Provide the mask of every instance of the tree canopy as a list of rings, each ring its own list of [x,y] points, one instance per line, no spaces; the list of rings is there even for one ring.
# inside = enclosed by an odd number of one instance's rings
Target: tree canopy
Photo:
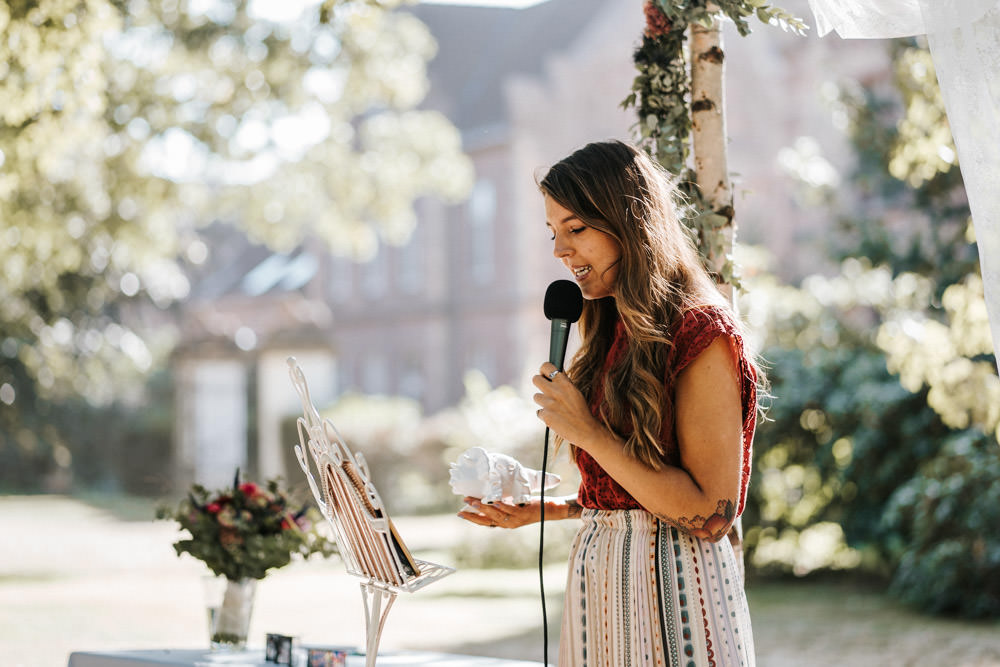
[[[201,225],[221,220],[241,227],[252,239],[288,251],[308,235],[323,239],[333,252],[365,258],[382,242],[403,242],[414,224],[413,201],[426,194],[450,200],[463,196],[471,182],[471,163],[462,155],[458,131],[441,114],[415,109],[429,88],[424,67],[437,48],[427,28],[411,15],[393,10],[399,2],[237,0],[16,0],[0,4],[0,243],[4,279],[0,284],[0,400],[8,407],[37,390],[43,398],[82,394],[97,403],[109,401],[124,369],[146,372],[163,341],[121,316],[130,304],[149,301],[163,309],[189,293],[186,267],[205,262],[207,249],[197,233]]]

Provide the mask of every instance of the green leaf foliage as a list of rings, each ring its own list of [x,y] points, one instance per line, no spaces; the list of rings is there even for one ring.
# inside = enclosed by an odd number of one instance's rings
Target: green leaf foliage
[[[956,163],[942,171],[937,155],[905,148],[940,135],[944,115],[923,115],[928,124],[917,134],[910,105],[937,98],[919,67],[899,66],[895,69],[901,95],[845,84],[842,102],[857,157],[856,169],[842,190],[856,199],[825,246],[841,268],[835,276],[809,276],[796,288],[759,278],[748,296],[748,314],[768,329],[767,357],[774,398],[768,420],[758,431],[747,538],[751,562],[756,547],[776,535],[797,535],[822,522],[838,523],[848,546],[858,550],[860,566],[885,576],[893,594],[927,612],[979,617],[1000,616],[997,581],[1000,576],[1000,506],[996,481],[1000,468],[1000,391],[965,194]],[[890,46],[896,63],[927,62],[918,46],[900,41]],[[915,160],[901,173],[892,164],[903,153]],[[914,73],[921,75],[921,96],[911,94]],[[933,163],[930,171],[920,167],[920,154]]]
[[[966,431],[952,434],[941,442],[940,451],[923,465],[918,474],[897,490],[888,505],[882,524],[889,535],[907,537],[888,542],[892,555],[898,562],[891,588],[900,598],[933,612],[975,617],[1000,617],[1000,539],[997,535],[997,508],[1000,503],[1000,455],[994,438]]]

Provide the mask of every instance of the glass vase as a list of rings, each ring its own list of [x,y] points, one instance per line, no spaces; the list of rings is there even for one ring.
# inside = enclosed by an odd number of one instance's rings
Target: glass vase
[[[210,643],[212,651],[240,651],[246,647],[248,633],[256,590],[257,580],[248,578],[237,580],[230,580],[223,577],[206,577],[204,581],[208,616]]]

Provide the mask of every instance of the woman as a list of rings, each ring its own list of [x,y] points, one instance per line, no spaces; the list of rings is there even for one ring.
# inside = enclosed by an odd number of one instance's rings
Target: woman
[[[580,517],[583,523],[573,543],[560,640],[560,665],[753,665],[753,642],[740,565],[727,535],[745,504],[756,415],[757,368],[745,348],[739,322],[703,267],[679,220],[674,189],[667,174],[643,152],[622,142],[592,143],[553,166],[540,182],[555,257],[574,275],[586,300],[578,328],[582,344],[565,374],[546,362],[534,378],[539,417],[561,441],[568,441],[582,479],[577,498],[546,503],[546,518]],[[538,521],[539,503],[518,507],[501,504],[486,505],[466,499],[477,511],[459,515],[481,525],[515,527]]]

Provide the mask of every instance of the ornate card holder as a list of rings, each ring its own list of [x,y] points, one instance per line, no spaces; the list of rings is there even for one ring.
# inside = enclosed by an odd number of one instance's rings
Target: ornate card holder
[[[452,573],[454,569],[413,558],[394,526],[371,480],[367,464],[361,453],[353,453],[340,436],[332,422],[321,417],[312,402],[304,375],[293,356],[287,359],[292,382],[301,399],[304,415],[297,420],[299,444],[295,445],[295,453],[321,512],[331,525],[348,573],[360,579],[366,615],[366,666],[372,667],[376,662],[378,645],[388,612],[399,592],[411,593]]]

